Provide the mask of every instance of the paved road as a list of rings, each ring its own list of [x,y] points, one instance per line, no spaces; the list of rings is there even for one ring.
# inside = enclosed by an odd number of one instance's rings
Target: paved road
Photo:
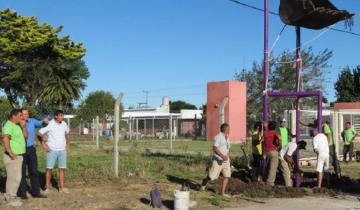
[[[247,205],[243,207],[237,208],[228,208],[223,210],[257,210],[261,209],[272,210],[360,210],[360,202],[359,197],[353,196],[344,196],[340,198],[326,197],[306,197],[302,198],[280,199],[271,199],[264,201],[267,203],[263,204],[256,203]]]

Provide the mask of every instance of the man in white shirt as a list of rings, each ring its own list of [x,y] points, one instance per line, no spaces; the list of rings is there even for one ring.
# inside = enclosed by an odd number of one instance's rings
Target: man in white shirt
[[[214,154],[212,158],[212,167],[210,168],[208,176],[203,180],[202,185],[202,187],[203,191],[206,187],[207,183],[211,180],[211,181],[216,180],[219,176],[221,172],[223,176],[223,182],[221,190],[221,195],[226,197],[230,197],[229,195],[225,194],[225,193],[229,178],[231,177],[231,171],[229,151],[230,151],[230,144],[228,136],[229,136],[230,129],[229,124],[225,123],[221,125],[220,130],[221,132],[217,135],[215,137],[213,146],[213,150]]]
[[[316,170],[318,173],[318,184],[317,189],[321,190],[322,184],[323,174],[324,172],[328,172],[329,164],[329,144],[327,138],[323,133],[319,133],[318,129],[313,129],[311,133],[313,137],[313,144],[314,152],[317,153],[317,163]]]
[[[67,163],[67,148],[69,147],[70,143],[69,129],[66,123],[63,121],[64,117],[64,112],[61,110],[57,110],[54,115],[55,119],[51,120],[46,127],[42,128],[38,132],[38,137],[40,142],[42,142],[43,148],[47,151],[46,160],[46,188],[45,192],[50,190],[52,170],[54,167],[56,162],[58,163],[59,173],[59,192],[64,193],[69,193],[68,188],[67,190],[64,186],[65,171]],[[47,135],[48,139],[45,143],[43,140],[43,135]]]
[[[298,150],[302,149],[306,150],[306,146],[307,142],[303,141],[298,142],[300,143],[290,142],[284,146],[281,150],[279,154],[280,165],[280,169],[282,172],[286,187],[292,187],[293,183],[291,178],[291,174],[290,167],[294,166],[296,171],[301,171],[299,170],[301,169],[297,168],[297,164],[294,164],[296,160],[295,159],[295,152]]]

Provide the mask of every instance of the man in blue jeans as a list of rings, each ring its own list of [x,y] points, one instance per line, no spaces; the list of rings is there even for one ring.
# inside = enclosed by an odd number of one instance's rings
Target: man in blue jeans
[[[28,168],[29,178],[30,176],[31,192],[31,196],[39,198],[45,198],[48,197],[40,193],[39,175],[38,168],[38,162],[36,150],[35,146],[36,130],[37,128],[41,128],[49,123],[48,117],[42,121],[32,118],[30,118],[28,109],[24,108],[22,110],[22,120],[26,124],[28,135],[26,139],[26,152],[23,156],[22,171],[22,177],[20,185],[17,193],[19,197],[24,198],[22,199],[27,199],[26,191],[27,186],[26,181],[26,168]]]
[[[47,152],[46,159],[46,188],[45,192],[49,192],[51,183],[52,170],[57,162],[59,170],[58,176],[59,180],[59,193],[69,193],[68,189],[64,187],[65,171],[67,163],[67,148],[69,147],[70,143],[69,129],[66,123],[63,121],[64,117],[64,112],[61,110],[57,110],[54,115],[55,119],[51,120],[47,126],[40,129],[38,133],[38,137],[44,148]],[[47,143],[42,140],[44,134],[46,134],[48,138]]]

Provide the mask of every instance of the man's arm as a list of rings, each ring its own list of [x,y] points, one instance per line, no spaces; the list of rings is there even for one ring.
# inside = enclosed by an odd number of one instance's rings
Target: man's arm
[[[15,160],[17,157],[12,151],[10,147],[10,135],[3,135],[3,143],[6,151],[12,160]]]
[[[315,149],[313,149],[315,153],[318,153],[318,145],[317,141],[313,140],[313,148]]]
[[[22,130],[25,140],[28,138],[28,134],[26,122],[27,121],[23,120],[20,122],[20,125],[22,129]]]
[[[284,160],[291,166],[294,164],[293,157],[288,155],[289,154],[285,154],[284,156]]]
[[[276,133],[276,139],[277,137],[276,141],[277,145],[279,145],[280,147],[281,143],[281,139],[282,139],[280,134],[277,132]]]
[[[47,141],[46,143],[43,139],[43,133],[42,135],[39,131],[37,135],[38,139],[38,140],[45,150],[45,151],[49,152],[50,150],[48,146]]]
[[[33,122],[34,122],[35,128],[42,128],[48,125],[49,123],[49,122],[48,118],[44,118],[43,120],[39,120],[32,118]]]
[[[229,160],[228,159],[228,156],[221,153],[219,149],[215,146],[213,146],[213,152],[219,156],[225,161]]]
[[[351,141],[354,141],[357,135],[356,131],[354,129],[352,130],[353,134],[353,139],[352,137]]]
[[[328,143],[330,143],[331,135],[331,133],[326,133],[326,138],[327,136]]]
[[[70,135],[68,132],[66,135],[66,144],[68,148],[70,145]]]
[[[292,134],[291,130],[288,128],[287,127],[288,132],[291,137],[291,138],[295,138],[296,136],[296,134]]]

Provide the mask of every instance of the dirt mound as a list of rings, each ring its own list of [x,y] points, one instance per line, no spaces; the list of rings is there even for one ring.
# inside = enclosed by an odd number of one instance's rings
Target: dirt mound
[[[302,197],[308,195],[307,191],[302,188],[287,188],[282,186],[268,187],[262,182],[249,182],[247,183],[241,180],[236,178],[232,178],[229,182],[228,191],[231,195],[244,195],[250,197],[266,197],[287,198]],[[222,180],[218,180],[210,189],[211,190],[218,193],[222,184]]]
[[[246,170],[242,170],[233,173],[228,186],[228,192],[233,195],[243,195],[251,197],[267,197],[286,198],[290,198],[301,197],[309,195],[320,194],[333,196],[345,193],[360,193],[360,180],[357,180],[346,177],[337,178],[335,175],[331,175],[329,180],[324,179],[324,187],[319,191],[313,191],[313,187],[317,185],[317,173],[304,173],[302,180],[302,184],[300,188],[286,188],[283,184],[283,179],[281,175],[282,174],[278,174],[275,188],[266,186],[264,182],[258,182],[252,181],[250,171]],[[209,189],[213,191],[218,193],[221,187],[222,183],[222,179],[218,179]]]

